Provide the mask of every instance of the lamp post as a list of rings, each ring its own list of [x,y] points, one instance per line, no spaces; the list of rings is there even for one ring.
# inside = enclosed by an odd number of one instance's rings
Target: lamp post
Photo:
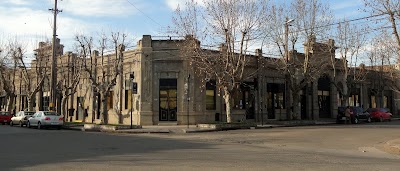
[[[187,84],[185,85],[187,96],[187,128],[189,128],[189,120],[190,122],[189,117],[189,112],[190,106],[189,108],[190,102],[190,90],[189,85],[190,87],[190,74],[188,74],[187,79]]]
[[[133,129],[133,101],[134,87],[135,89],[134,84],[135,86],[134,79],[134,75],[132,72],[130,75],[130,79],[132,84],[131,91],[131,104],[130,119],[130,129]]]

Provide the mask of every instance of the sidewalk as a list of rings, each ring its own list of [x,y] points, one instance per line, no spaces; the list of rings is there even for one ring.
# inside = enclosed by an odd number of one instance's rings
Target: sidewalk
[[[129,126],[123,126],[123,128],[101,129],[93,130],[84,128],[84,124],[73,124],[68,126],[64,126],[63,129],[80,131],[99,132],[113,133],[132,134],[140,134],[147,133],[145,134],[158,133],[178,133],[182,134],[187,133],[193,133],[210,132],[227,130],[240,129],[268,129],[282,127],[310,126],[315,125],[327,125],[336,124],[336,119],[322,119],[317,121],[310,121],[306,120],[300,121],[278,121],[274,120],[263,123],[254,124],[254,126],[249,126],[246,128],[241,127],[237,128],[232,127],[226,128],[216,127],[215,124],[207,124],[212,127],[201,127],[198,125],[178,125],[160,126],[156,125],[146,126],[137,126],[133,129],[129,129]],[[386,142],[384,145],[384,150],[387,152],[400,155],[400,139],[397,139]],[[400,120],[400,118],[394,118],[391,120]]]
[[[110,126],[110,128],[102,129],[97,128],[97,129],[90,128],[84,127],[84,123],[76,124],[64,125],[63,129],[80,131],[99,132],[122,133],[140,134],[141,133],[193,133],[208,132],[228,130],[241,129],[261,129],[281,127],[307,126],[316,125],[320,125],[335,124],[335,119],[327,119],[329,120],[312,121],[306,120],[284,121],[279,121],[275,120],[267,121],[263,123],[251,124],[244,126],[235,127],[235,126],[224,127],[220,125],[216,124],[212,124],[186,125],[175,125],[161,126],[157,125],[141,126],[137,126],[133,129],[129,129],[129,126],[122,126],[118,128]]]
[[[64,126],[63,129],[80,131],[99,132],[122,133],[140,134],[141,133],[193,133],[208,132],[228,130],[241,129],[264,129],[282,127],[310,126],[317,125],[329,125],[336,124],[336,119],[321,119],[316,121],[312,120],[293,120],[289,121],[269,120],[262,123],[256,123],[250,124],[246,126],[233,127],[229,125],[231,127],[220,127],[224,124],[211,124],[185,125],[168,125],[162,126],[158,125],[140,126],[134,125],[134,129],[130,129],[130,126],[126,125],[122,126],[111,126],[105,129],[100,129],[84,128],[84,123],[73,124]],[[391,120],[400,120],[400,118],[394,118]]]

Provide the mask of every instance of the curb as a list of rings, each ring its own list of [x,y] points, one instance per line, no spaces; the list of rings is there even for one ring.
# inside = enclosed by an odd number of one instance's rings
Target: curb
[[[189,128],[179,129],[148,129],[144,128],[136,129],[120,129],[116,130],[110,129],[90,129],[82,127],[64,127],[61,129],[78,131],[91,132],[102,132],[106,133],[137,134],[141,134],[145,133],[149,134],[154,133],[159,133],[163,134],[168,133],[197,133],[210,132],[225,131],[229,130],[250,129],[268,129],[284,127],[291,127],[310,126],[331,125],[337,124],[334,122],[327,122],[325,123],[314,123],[296,124],[278,125],[280,124],[272,125],[259,125],[247,127],[236,127],[216,128],[218,127],[213,128],[187,129]]]
[[[170,130],[149,130],[143,129],[145,130],[141,129],[134,129],[130,130],[100,130],[96,132],[114,133],[129,134],[139,134],[148,133],[146,134],[155,133],[170,133]]]
[[[60,129],[67,130],[80,131],[86,131],[81,127],[64,127],[64,126]]]
[[[206,129],[192,130],[183,129],[183,133],[195,133],[210,132],[223,131],[223,129],[219,129],[211,128],[210,129]]]

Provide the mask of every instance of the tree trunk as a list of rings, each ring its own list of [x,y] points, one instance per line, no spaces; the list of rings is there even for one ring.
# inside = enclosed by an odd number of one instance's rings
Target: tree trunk
[[[14,104],[15,96],[16,95],[12,94],[8,96],[8,100],[7,107],[6,111],[9,111],[11,113],[12,112],[14,108]],[[13,114],[15,114],[14,112]]]
[[[291,80],[290,76],[287,74],[285,74],[285,88],[284,92],[285,92],[284,96],[286,112],[286,118],[287,120],[291,120],[292,118],[292,110],[291,110],[295,104],[293,100],[291,104],[290,98],[290,94],[289,96],[290,92],[292,96],[294,96],[293,92],[295,92],[295,90],[291,90],[293,89],[289,88],[289,85],[293,85],[291,84],[295,83],[295,80]],[[294,86],[292,87],[296,87],[298,86]]]
[[[28,97],[27,99],[28,105],[28,111],[34,111],[34,110],[33,107],[34,109],[32,101],[33,98],[32,97]]]
[[[62,102],[61,107],[61,114],[63,115],[64,121],[67,121],[64,119],[68,118],[65,116],[68,116],[68,113],[67,106],[66,106],[68,98],[64,96],[63,95],[62,100],[61,104]]]
[[[344,82],[343,87],[342,98],[342,100],[343,98],[342,103],[343,101],[342,106],[349,106],[349,91],[348,84],[346,80],[343,80],[343,84]],[[348,77],[344,78],[347,79],[347,78]]]
[[[291,120],[292,119],[301,119],[301,114],[299,112],[299,93],[297,92],[292,92],[292,97],[293,101],[292,102],[293,112]]]
[[[101,123],[104,124],[108,124],[108,116],[107,101],[107,93],[101,93],[101,104],[102,102],[101,107]]]
[[[227,123],[231,123],[232,121],[231,111],[230,98],[230,92],[229,92],[227,87],[224,87],[224,93],[223,97],[225,101],[226,107],[226,113],[227,119]]]

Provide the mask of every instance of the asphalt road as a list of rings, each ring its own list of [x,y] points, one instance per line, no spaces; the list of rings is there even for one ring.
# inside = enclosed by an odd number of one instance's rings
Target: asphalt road
[[[391,170],[396,171],[400,170],[400,155],[391,154],[383,150],[384,142],[399,138],[400,121],[352,125],[334,125],[299,127],[264,129],[227,131],[189,134],[116,134],[96,133],[62,130],[42,130],[14,127],[0,125],[0,171],[27,170],[36,170],[40,171],[51,170],[111,170],[115,171],[124,170],[325,170]]]

